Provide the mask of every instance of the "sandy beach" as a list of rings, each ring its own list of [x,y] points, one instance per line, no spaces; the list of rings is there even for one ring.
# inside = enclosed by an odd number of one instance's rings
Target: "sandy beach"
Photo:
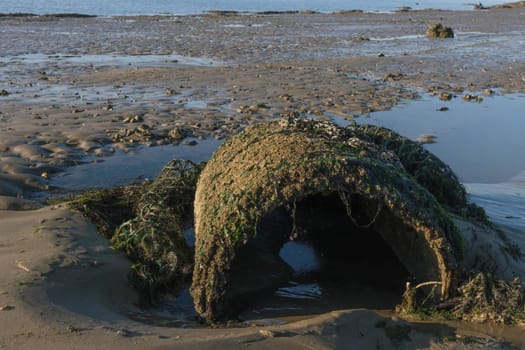
[[[137,320],[148,311],[138,306],[138,295],[126,281],[131,262],[120,252],[111,249],[107,240],[98,234],[95,225],[63,204],[48,204],[49,197],[67,194],[84,187],[81,183],[60,189],[56,184],[73,167],[88,163],[96,164],[140,149],[175,145],[188,155],[204,146],[212,148],[248,126],[297,112],[320,120],[360,121],[378,111],[386,111],[404,101],[425,97],[436,99],[457,98],[476,102],[502,95],[525,93],[525,6],[477,11],[403,11],[392,13],[349,12],[329,14],[311,13],[249,14],[215,13],[196,16],[168,16],[99,18],[38,16],[0,16],[0,226],[0,349],[172,349],[265,349],[276,348],[299,349],[492,349],[525,348],[524,325],[502,326],[444,321],[419,321],[397,317],[392,310],[346,309],[288,319],[282,322],[232,324],[224,327],[209,327],[202,324],[161,327],[162,322]],[[525,277],[525,262],[510,262],[496,252],[500,239],[462,222],[466,236],[471,266],[481,257],[495,261],[506,274]],[[525,252],[525,237],[520,217],[518,224],[496,221],[513,241]],[[428,25],[439,21],[455,30],[454,39],[429,39],[424,35]]]

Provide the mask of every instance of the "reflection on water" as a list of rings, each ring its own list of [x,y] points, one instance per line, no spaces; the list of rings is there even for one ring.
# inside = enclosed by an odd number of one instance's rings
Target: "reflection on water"
[[[200,141],[194,146],[176,145],[149,147],[142,147],[128,153],[117,151],[112,156],[103,158],[97,157],[90,158],[93,162],[77,166],[71,167],[59,176],[53,177],[50,184],[53,186],[68,189],[105,188],[124,185],[134,182],[156,177],[160,172],[163,166],[171,160],[176,158],[190,160],[196,162],[207,161],[215,150],[223,141],[212,138]]]
[[[369,118],[357,118],[356,122],[381,125],[391,129],[415,141],[422,134],[435,136],[437,143],[425,145],[425,147],[449,164],[463,182],[470,183],[498,183],[507,181],[525,169],[525,148],[525,139],[522,134],[525,129],[525,94],[506,95],[485,97],[481,103],[465,102],[459,97],[444,102],[436,98],[425,97],[417,101],[410,101],[389,111],[372,113]],[[448,107],[447,111],[440,111],[443,107]]]
[[[369,117],[355,119],[360,124],[365,123],[379,125],[389,128],[413,140],[424,134],[435,136],[436,143],[423,145],[428,149],[450,165],[463,182],[472,201],[483,207],[494,222],[517,230],[525,234],[525,151],[525,139],[522,134],[525,129],[525,94],[509,94],[505,95],[484,96],[482,103],[466,102],[459,96],[449,101],[441,101],[437,98],[425,97],[417,101],[410,101],[389,111],[372,113]],[[345,120],[337,119],[340,124]]]
[[[471,200],[484,208],[492,221],[498,224],[513,228],[524,233],[525,240],[525,171],[507,182],[495,184],[471,183],[465,184]]]

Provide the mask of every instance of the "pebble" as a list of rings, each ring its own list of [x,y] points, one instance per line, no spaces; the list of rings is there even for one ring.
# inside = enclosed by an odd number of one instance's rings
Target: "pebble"
[[[470,94],[466,94],[462,97],[464,101],[471,102],[481,102],[483,101],[483,97],[479,96],[472,95]]]
[[[8,305],[4,305],[6,306],[1,306],[0,309],[0,311],[9,311],[14,309],[15,307]]]
[[[421,144],[431,144],[436,143],[436,138],[438,138],[434,135],[430,135],[424,134],[426,135],[422,135],[417,138],[417,142],[418,142]]]
[[[1,89],[0,92],[0,96],[8,96],[9,94],[9,92],[3,89]]]
[[[139,116],[140,115],[136,115],[132,117],[126,117],[122,120],[126,123],[134,123],[141,122],[143,121],[143,117]]]
[[[450,101],[452,99],[453,95],[447,92],[441,92],[439,95],[439,99],[443,101]]]

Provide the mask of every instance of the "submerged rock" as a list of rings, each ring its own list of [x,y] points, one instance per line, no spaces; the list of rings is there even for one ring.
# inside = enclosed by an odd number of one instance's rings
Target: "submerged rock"
[[[233,315],[243,301],[242,294],[251,291],[243,279],[247,278],[260,289],[277,283],[286,270],[276,256],[280,247],[290,238],[310,240],[321,247],[348,244],[340,235],[345,233],[355,238],[354,244],[373,255],[376,240],[362,240],[363,236],[376,236],[387,245],[411,276],[418,281],[437,281],[441,286],[441,297],[446,298],[455,293],[462,264],[462,239],[446,211],[466,205],[465,191],[449,168],[419,145],[383,128],[366,126],[341,128],[329,123],[292,117],[280,121],[252,127],[228,141],[215,153],[202,172],[197,185],[194,208],[196,241],[193,280],[191,290],[197,312],[210,322]],[[290,218],[288,226],[279,224],[273,230],[260,227],[273,223],[276,214],[283,216]],[[333,216],[330,220],[323,220],[324,214]],[[321,210],[333,206],[334,210]]]

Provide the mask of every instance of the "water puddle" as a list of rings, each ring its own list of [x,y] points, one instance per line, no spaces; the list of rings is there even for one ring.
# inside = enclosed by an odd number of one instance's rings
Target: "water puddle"
[[[88,54],[78,55],[56,54],[51,55],[41,54],[24,54],[26,55],[8,56],[9,57],[0,56],[0,63],[21,64],[33,65],[37,64],[58,62],[63,63],[79,65],[96,65],[119,66],[137,65],[142,66],[161,66],[177,64],[179,65],[202,66],[211,66],[224,64],[223,62],[210,58],[196,57],[192,57],[174,54],[164,55],[157,55],[153,54],[145,55],[130,55],[108,54]]]
[[[83,160],[89,163],[68,168],[61,174],[51,179],[50,185],[67,190],[73,190],[93,188],[107,188],[125,185],[134,182],[155,178],[160,172],[163,166],[171,160],[176,158],[190,160],[196,162],[207,161],[222,141],[211,138],[200,141],[189,138],[198,142],[195,146],[174,145],[150,147],[140,147],[127,153],[118,150],[111,156],[103,158],[93,156]]]
[[[522,130],[525,130],[525,94],[510,94],[484,97],[482,103],[466,102],[459,96],[449,101],[442,101],[435,97],[424,96],[420,100],[412,101],[395,107],[389,111],[371,113],[369,117],[355,119],[357,123],[380,125],[391,129],[411,139],[416,140],[423,135],[433,136],[436,142],[424,146],[429,150],[448,163],[464,183],[498,183],[507,181],[525,169],[525,153],[520,151],[525,148],[525,139],[522,135]]]

